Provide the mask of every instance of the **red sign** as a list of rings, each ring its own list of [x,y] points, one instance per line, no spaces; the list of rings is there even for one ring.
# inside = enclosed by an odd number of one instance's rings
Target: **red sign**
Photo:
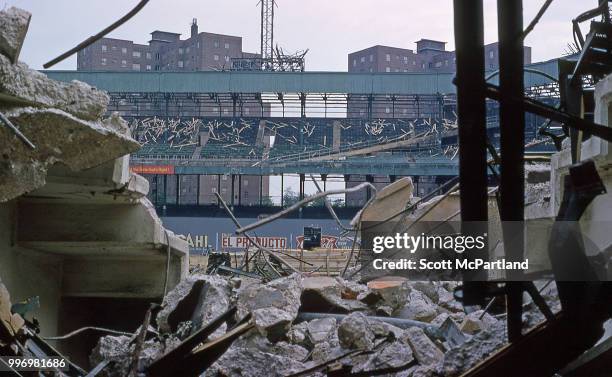
[[[134,165],[130,167],[130,172],[138,174],[147,174],[168,175],[174,175],[174,165]]]
[[[335,236],[323,235],[321,237],[321,248],[335,249],[338,248],[338,237]],[[296,245],[298,249],[301,249],[303,245],[303,241],[304,237],[303,235],[296,237],[297,245]]]
[[[223,235],[221,241],[221,248],[224,249],[245,249],[243,248],[254,247],[246,236],[235,236]],[[263,247],[269,249],[287,249],[287,238],[281,237],[252,237]]]

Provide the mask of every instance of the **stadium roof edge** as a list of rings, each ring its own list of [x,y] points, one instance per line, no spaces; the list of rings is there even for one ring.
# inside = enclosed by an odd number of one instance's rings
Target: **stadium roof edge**
[[[359,73],[337,72],[263,72],[207,71],[185,72],[162,71],[146,72],[119,72],[42,70],[48,77],[61,81],[79,80],[102,90],[110,92],[150,92],[201,93],[349,93],[360,94],[455,94],[455,87],[452,83],[455,73]],[[558,69],[557,58],[548,61],[531,64],[527,66],[558,78]],[[547,84],[551,80],[539,75],[525,72],[525,86],[529,87]]]

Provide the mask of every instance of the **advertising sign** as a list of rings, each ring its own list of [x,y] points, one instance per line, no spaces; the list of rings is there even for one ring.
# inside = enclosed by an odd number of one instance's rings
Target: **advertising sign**
[[[145,174],[166,175],[170,175],[174,174],[174,165],[134,165],[130,167],[130,172],[138,174]]]
[[[339,238],[335,236],[323,235],[321,237],[320,248],[328,248],[332,249],[343,248],[342,245],[346,246],[346,242],[339,242]],[[303,247],[304,236],[301,235],[296,237],[297,248],[300,249]]]
[[[223,234],[221,240],[221,249],[244,249],[248,247],[252,247],[251,243],[246,236],[239,236]],[[287,238],[283,237],[265,236],[260,237],[253,237],[262,247],[270,249],[287,249]]]

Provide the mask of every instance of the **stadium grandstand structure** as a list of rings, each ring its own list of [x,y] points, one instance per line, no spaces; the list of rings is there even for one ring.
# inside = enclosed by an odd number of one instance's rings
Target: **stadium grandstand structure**
[[[409,119],[338,119],[318,118],[239,118],[235,119],[205,118],[170,118],[147,117],[129,119],[133,137],[144,146],[134,155],[141,158],[189,158],[198,159],[215,158],[275,159],[297,155],[313,153],[339,152],[403,140],[408,140],[417,136],[436,135],[455,128],[454,120],[425,118]],[[405,149],[412,152],[432,151],[439,149],[439,138],[430,137]],[[274,139],[272,144],[268,138]]]

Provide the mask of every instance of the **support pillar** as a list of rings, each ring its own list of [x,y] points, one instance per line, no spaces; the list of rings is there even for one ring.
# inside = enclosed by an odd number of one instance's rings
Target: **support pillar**
[[[284,207],[284,176],[285,175],[281,174],[281,200],[280,198],[281,207]]]
[[[326,191],[326,184],[327,178],[327,174],[321,174],[320,176],[323,183],[323,191]]]
[[[176,204],[179,205],[180,203],[180,175],[177,174],[176,177]]]
[[[369,186],[366,191],[366,201],[370,200],[372,195],[372,190]],[[366,182],[372,183],[373,185],[374,181],[374,176],[370,175],[366,175]]]
[[[242,175],[238,175],[238,204],[239,206],[243,203],[241,203],[242,185]]]
[[[231,174],[231,204],[233,210],[235,199],[235,175],[233,174]]]
[[[305,174],[299,174],[299,181],[300,179],[299,188],[299,200],[303,200],[304,198],[305,179]]]
[[[168,175],[164,175],[163,178],[164,176],[163,182],[164,180],[164,200],[163,205],[166,205],[167,203],[167,195],[168,179]]]
[[[484,67],[484,33],[483,0],[453,0],[456,55],[459,157],[460,206],[462,220],[461,229],[465,235],[478,235],[482,229],[475,225],[485,223],[488,217],[487,186],[486,113]],[[463,301],[464,305],[481,304],[486,286],[476,280],[482,276],[482,271],[464,271]],[[470,253],[465,255],[469,258],[476,257]]]
[[[259,205],[262,206],[263,204],[263,175],[260,176],[259,189]]]
[[[197,183],[196,198],[196,203],[199,207],[200,203],[201,184],[201,182],[200,184],[201,175],[196,175],[197,179]]]
[[[523,31],[523,13],[522,0],[509,1],[497,0],[498,18],[500,74],[500,149],[501,154],[500,199],[500,215],[503,226],[504,251],[509,261],[522,261],[524,252],[524,232],[522,224],[524,217],[524,176],[525,113],[522,103],[512,103],[512,98],[522,98],[524,94],[523,69],[523,39],[521,35]],[[520,338],[522,325],[522,283],[518,282],[507,283],[508,331],[509,342],[514,342]],[[509,281],[520,280],[523,271],[510,269],[507,276]]]
[[[221,194],[221,176],[219,173],[217,176],[218,179],[217,184],[217,192],[220,196]],[[219,199],[217,199],[217,205],[221,206],[221,203]]]

